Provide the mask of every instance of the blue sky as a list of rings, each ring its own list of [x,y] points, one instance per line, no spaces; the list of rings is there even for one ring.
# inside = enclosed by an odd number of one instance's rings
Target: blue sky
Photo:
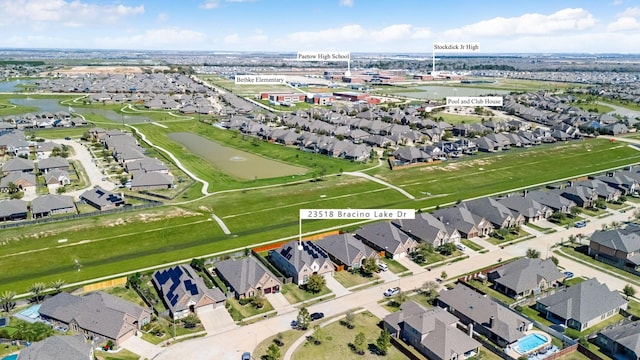
[[[483,53],[540,53],[575,52],[598,53],[640,53],[640,0],[610,0],[502,1],[486,0],[481,2],[470,0],[443,1],[413,0],[201,0],[0,0],[0,47],[168,50],[251,51],[293,51],[338,50],[356,52],[430,52],[433,41],[458,41],[479,42]]]

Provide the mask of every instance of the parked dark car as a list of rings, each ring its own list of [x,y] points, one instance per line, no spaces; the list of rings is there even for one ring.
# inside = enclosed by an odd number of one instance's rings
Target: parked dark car
[[[310,315],[311,322],[312,321],[318,320],[324,318],[324,313],[320,312],[315,312],[311,314]]]

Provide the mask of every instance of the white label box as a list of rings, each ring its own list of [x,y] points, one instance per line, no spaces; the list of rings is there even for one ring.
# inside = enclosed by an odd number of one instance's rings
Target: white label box
[[[318,51],[316,52],[310,51],[306,52],[298,52],[296,59],[299,61],[335,61],[350,62],[350,52],[340,51]]]
[[[433,52],[476,52],[480,51],[480,44],[477,42],[433,42]]]
[[[283,75],[259,75],[250,74],[246,75],[235,75],[235,85],[254,85],[277,84],[286,84],[286,77]]]
[[[484,96],[482,97],[446,97],[446,105],[449,106],[503,106],[503,97],[499,96]]]
[[[300,209],[300,219],[376,219],[381,220],[404,219],[415,219],[415,209]]]

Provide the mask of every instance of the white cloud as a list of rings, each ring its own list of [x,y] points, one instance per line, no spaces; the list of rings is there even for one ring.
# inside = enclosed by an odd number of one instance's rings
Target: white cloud
[[[200,5],[200,8],[205,9],[213,9],[219,7],[220,3],[219,0],[208,0],[206,1]]]
[[[263,49],[265,45],[269,42],[269,37],[260,29],[256,29],[253,34],[248,35],[244,36],[236,33],[227,35],[228,36],[223,37],[223,43],[226,45],[231,46],[235,49],[250,50]]]
[[[199,48],[202,43],[206,40],[207,36],[203,33],[187,29],[173,28],[150,29],[141,34],[128,36],[114,37],[106,37],[98,38],[94,41],[97,48],[130,49],[174,49],[178,50],[193,49]]]
[[[201,9],[214,9],[220,7],[222,2],[233,3],[244,3],[255,2],[259,0],[205,0],[200,6]]]
[[[590,12],[580,8],[567,8],[548,15],[535,13],[526,14],[516,17],[507,18],[503,17],[498,17],[478,22],[455,29],[445,31],[444,35],[449,38],[456,39],[471,39],[479,37],[510,36],[519,35],[544,35],[569,31],[577,31],[589,29],[596,25],[596,20]]]
[[[622,12],[617,16],[621,17],[639,17],[640,15],[640,7],[630,7],[632,8],[627,8]]]
[[[0,0],[0,7],[4,11],[0,20],[0,25],[6,25],[16,23],[27,23],[35,27],[38,27],[50,22],[62,23],[63,25],[75,27],[98,23],[112,23],[122,18],[144,13],[144,5],[135,6],[115,5],[101,5],[84,2],[77,0],[68,1],[64,0]]]
[[[611,23],[607,26],[607,31],[612,32],[624,31],[635,30],[640,30],[640,22],[636,18],[632,17],[620,17],[615,22]]]
[[[418,27],[408,24],[397,24],[377,29],[367,29],[358,24],[352,24],[336,28],[332,28],[316,31],[308,31],[292,33],[286,36],[286,40],[292,42],[305,45],[314,44],[320,45],[327,44],[339,45],[340,44],[349,45],[349,43],[359,42],[373,44],[387,43],[401,40],[424,39],[429,37],[431,33],[428,29]]]
[[[339,5],[342,7],[353,7],[354,5],[354,0],[340,0]]]

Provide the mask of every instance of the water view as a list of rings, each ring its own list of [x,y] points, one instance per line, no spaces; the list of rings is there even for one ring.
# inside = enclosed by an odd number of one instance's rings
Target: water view
[[[105,109],[93,107],[89,108],[73,107],[73,112],[85,115],[92,114],[99,115],[107,119],[117,123],[136,124],[153,121],[149,118],[144,116],[134,115],[122,115],[110,109]],[[60,104],[58,99],[37,99],[26,97],[28,98],[19,98],[9,99],[9,102],[16,105],[37,108],[36,112],[50,112],[69,111],[69,106]]]
[[[307,169],[303,167],[295,166],[269,159],[233,148],[223,146],[213,141],[192,133],[181,132],[179,133],[169,133],[169,138],[181,144],[194,153],[209,161],[213,166],[229,175],[242,180],[247,180],[271,178],[302,174],[306,173]]]
[[[17,86],[23,84],[33,84],[33,81],[17,80],[13,81],[0,82],[0,92],[4,93],[7,92],[18,92],[22,90],[22,87]]]
[[[425,90],[422,92],[398,92],[397,95],[415,98],[426,99],[440,99],[452,96],[482,96],[492,94],[500,95],[509,94],[511,91],[499,90],[495,90],[475,88],[465,87],[441,86],[436,85],[432,86],[424,86],[416,87],[416,89]]]

